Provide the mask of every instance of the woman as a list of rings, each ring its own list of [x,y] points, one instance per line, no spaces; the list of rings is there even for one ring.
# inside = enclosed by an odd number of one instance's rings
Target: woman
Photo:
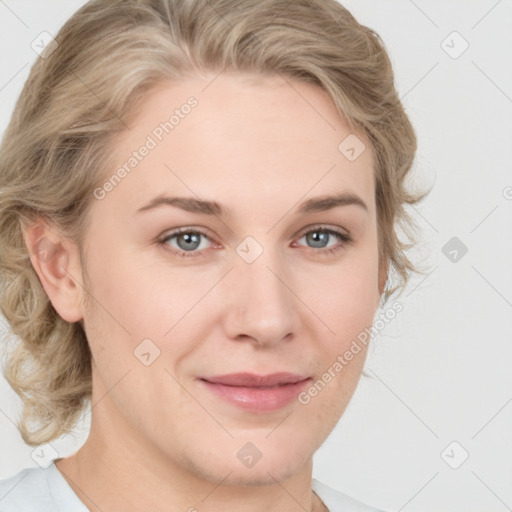
[[[90,403],[91,427],[87,441],[73,456],[53,459],[47,468],[27,469],[0,484],[0,510],[68,510],[308,511],[375,510],[312,479],[312,457],[342,416],[362,372],[368,343],[351,346],[372,324],[376,308],[404,285],[414,268],[394,227],[413,225],[404,207],[425,197],[407,192],[404,183],[416,153],[416,137],[396,92],[389,58],[379,37],[334,0],[114,0],[92,0],[71,17],[33,67],[1,146],[0,183],[2,310],[16,337],[5,368],[6,378],[25,404],[19,428],[26,443],[39,447],[67,433]]]

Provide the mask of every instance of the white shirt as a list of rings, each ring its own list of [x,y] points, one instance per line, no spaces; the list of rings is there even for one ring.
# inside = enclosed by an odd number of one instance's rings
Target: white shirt
[[[0,481],[0,512],[89,512],[87,508],[79,499],[57,468],[53,461],[46,469],[37,467],[22,470],[17,474],[7,479]],[[323,484],[315,479],[312,479],[312,486],[313,490],[327,506],[330,512],[380,512],[376,509],[368,506],[350,497]]]

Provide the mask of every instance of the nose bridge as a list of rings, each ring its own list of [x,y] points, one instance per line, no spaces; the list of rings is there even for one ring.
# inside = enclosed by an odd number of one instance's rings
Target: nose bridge
[[[289,276],[282,255],[276,250],[256,245],[255,240],[246,240],[237,246],[237,253],[231,278],[230,289],[231,300],[227,317],[226,327],[231,337],[249,336],[262,344],[277,343],[296,329],[295,296],[288,287]]]

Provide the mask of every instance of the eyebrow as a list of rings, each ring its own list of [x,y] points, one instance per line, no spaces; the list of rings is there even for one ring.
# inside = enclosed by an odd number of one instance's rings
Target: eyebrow
[[[138,209],[137,212],[142,212],[154,209],[163,206],[173,206],[189,212],[208,215],[223,217],[230,214],[230,210],[226,209],[218,202],[187,197],[158,196],[145,205]],[[358,196],[352,193],[343,193],[335,195],[328,195],[310,199],[302,203],[296,211],[297,214],[326,211],[337,207],[351,205],[359,206],[368,213],[368,208],[364,201]]]

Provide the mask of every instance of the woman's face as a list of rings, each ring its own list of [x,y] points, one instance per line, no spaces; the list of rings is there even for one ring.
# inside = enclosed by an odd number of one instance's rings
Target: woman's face
[[[360,133],[355,137],[336,112],[326,92],[316,86],[279,78],[237,74],[222,74],[159,87],[150,94],[113,148],[116,165],[95,192],[86,239],[86,305],[82,314],[93,357],[93,429],[103,432],[111,444],[123,442],[151,458],[214,481],[226,483],[275,483],[300,471],[334,428],[355,389],[366,355],[365,345],[349,360],[344,356],[359,333],[370,327],[380,298],[379,281],[385,279],[384,269],[379,274],[374,181],[369,143]],[[247,373],[265,376],[279,372],[291,373],[304,382],[263,389],[205,382],[228,374]],[[347,196],[349,200],[316,202],[328,196]]]

